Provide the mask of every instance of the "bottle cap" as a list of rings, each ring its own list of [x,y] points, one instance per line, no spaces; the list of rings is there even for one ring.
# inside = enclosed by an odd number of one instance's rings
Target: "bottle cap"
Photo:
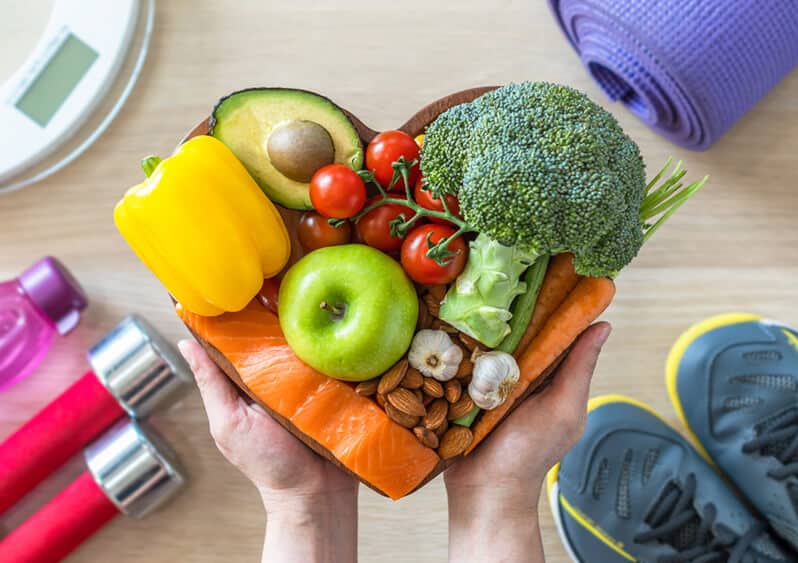
[[[177,350],[144,319],[135,314],[127,317],[109,332],[88,351],[88,360],[97,378],[118,401],[131,417],[144,418],[160,408],[168,405],[177,399],[189,386],[193,379],[190,368]]]
[[[107,431],[84,451],[84,455],[88,468],[97,484],[122,513],[135,518],[141,518],[156,509],[172,497],[184,485],[185,477],[174,453],[154,432],[133,421],[123,420]]]
[[[80,319],[80,313],[87,305],[87,296],[77,281],[61,262],[50,256],[41,259],[22,273],[18,279],[21,286],[30,298],[46,316],[52,320],[61,336],[66,334],[76,326]]]

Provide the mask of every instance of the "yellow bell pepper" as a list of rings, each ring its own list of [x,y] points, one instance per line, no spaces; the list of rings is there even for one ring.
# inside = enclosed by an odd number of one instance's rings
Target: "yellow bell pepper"
[[[141,165],[148,177],[144,182],[129,189],[113,212],[117,228],[138,256],[182,306],[197,315],[214,316],[227,311],[238,311],[244,308],[258,292],[264,280],[280,272],[290,257],[290,239],[284,223],[274,204],[266,197],[237,158],[221,141],[209,136],[198,136],[183,144],[172,157],[162,160],[155,156],[144,160]]]

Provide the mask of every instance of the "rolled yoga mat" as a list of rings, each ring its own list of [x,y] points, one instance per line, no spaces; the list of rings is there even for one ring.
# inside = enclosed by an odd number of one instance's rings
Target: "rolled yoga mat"
[[[714,143],[784,76],[798,64],[798,0],[548,0],[554,14],[588,71],[611,100],[620,101],[651,127],[676,144],[695,150],[704,150]]]

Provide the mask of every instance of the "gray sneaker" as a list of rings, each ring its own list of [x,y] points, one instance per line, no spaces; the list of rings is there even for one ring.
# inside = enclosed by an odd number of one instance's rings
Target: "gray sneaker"
[[[766,524],[755,517],[737,498],[711,466],[677,433],[646,405],[617,394],[591,399],[585,434],[549,475],[547,484],[552,511],[563,541],[574,562],[624,563],[635,561],[654,563],[679,562],[781,563],[794,560],[776,545],[766,530]]]
[[[666,378],[670,397],[679,416],[709,457],[770,523],[776,532],[798,550],[798,332],[794,329],[752,315],[730,314],[708,319],[690,328],[678,339],[668,358]]]

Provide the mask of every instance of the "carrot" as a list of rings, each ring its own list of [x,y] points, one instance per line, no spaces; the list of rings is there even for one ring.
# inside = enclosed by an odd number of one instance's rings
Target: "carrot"
[[[542,374],[608,306],[615,294],[615,285],[611,279],[584,277],[577,284],[564,301],[549,318],[540,332],[523,353],[518,361],[521,377],[506,401],[496,408],[485,412],[473,428],[473,441],[465,453],[470,453],[506,415],[523,395],[533,381]]]
[[[513,354],[517,359],[521,357],[532,340],[540,331],[548,319],[562,303],[574,288],[581,277],[575,272],[573,264],[573,255],[569,253],[564,253],[555,256],[551,259],[538,295],[531,318],[523,335],[517,345]]]

